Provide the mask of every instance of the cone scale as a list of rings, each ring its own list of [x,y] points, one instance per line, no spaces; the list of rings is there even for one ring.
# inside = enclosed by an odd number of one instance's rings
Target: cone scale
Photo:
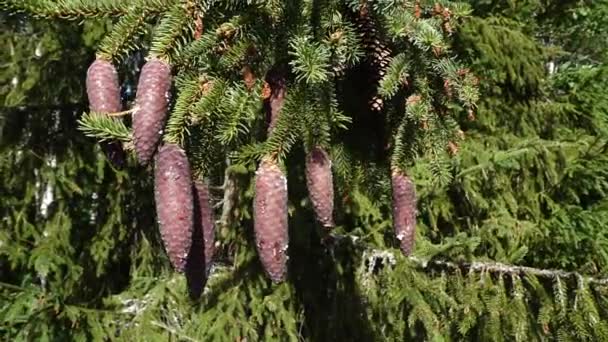
[[[158,59],[151,59],[143,66],[139,80],[136,97],[135,110],[133,114],[133,131],[135,150],[138,161],[143,165],[147,164],[151,159],[155,152],[158,144],[162,135],[162,131],[166,120],[168,107],[171,83],[171,69],[168,64]]]
[[[156,158],[154,179],[155,185],[155,199],[156,209],[162,240],[172,265],[179,272],[184,271],[192,242],[194,204],[193,199],[192,181],[190,167],[186,154],[179,146],[172,144],[167,144],[159,148]]]
[[[256,172],[254,203],[254,227],[256,246],[262,266],[272,281],[277,283],[286,279],[288,256],[287,252],[288,246],[288,222],[287,199],[287,179],[275,161],[267,159],[261,163]]]
[[[404,255],[409,256],[412,251],[415,237],[416,219],[417,210],[415,186],[411,179],[404,173],[398,170],[393,170],[391,177],[392,185],[392,201],[394,233],[396,237],[400,242],[400,248]]]

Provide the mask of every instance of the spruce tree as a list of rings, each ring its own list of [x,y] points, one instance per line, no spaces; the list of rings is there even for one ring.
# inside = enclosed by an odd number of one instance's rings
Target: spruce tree
[[[0,4],[3,45],[0,92],[0,333],[9,340],[181,340],[197,341],[320,340],[400,341],[405,340],[608,340],[608,232],[608,123],[607,70],[608,3],[469,1],[294,1],[260,2],[173,0],[6,0]],[[87,94],[87,69],[97,61],[111,64],[118,72],[123,108],[91,105],[104,94]],[[186,159],[158,166],[151,156],[169,147],[185,152]],[[127,152],[124,168],[118,170],[102,149],[111,142]],[[154,197],[154,182],[169,177],[184,193]],[[156,218],[180,232],[179,251],[173,250]],[[306,164],[317,150],[330,162],[332,175]],[[210,204],[202,215],[199,201],[193,198],[200,183],[208,187]],[[207,225],[211,207],[215,218],[214,234],[203,230]],[[162,71],[140,75],[156,64]]]

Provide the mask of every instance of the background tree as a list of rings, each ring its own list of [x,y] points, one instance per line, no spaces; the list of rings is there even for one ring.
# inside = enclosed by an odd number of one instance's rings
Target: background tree
[[[64,339],[291,340],[544,340],[606,340],[606,261],[607,113],[605,51],[608,4],[602,1],[561,3],[485,1],[456,4],[445,1],[297,2],[92,1],[27,1],[5,2],[10,14],[2,15],[2,61],[0,169],[2,226],[0,233],[0,332],[10,340]],[[87,135],[123,141],[125,149],[132,150],[129,114],[120,119],[88,113],[84,80],[94,52],[117,65],[122,85],[124,109],[131,108],[144,56],[160,57],[172,66],[175,77],[171,110],[162,140],[185,147],[195,176],[210,180],[218,221],[216,260],[201,298],[190,298],[186,278],[172,270],[155,224],[151,167],[138,166],[131,152],[124,170],[115,170]],[[256,252],[252,218],[253,180],[259,159],[275,154],[287,175],[289,202],[289,272],[285,282],[274,285],[265,274]],[[334,166],[336,227],[330,233],[316,222],[306,185],[305,155],[318,144],[327,150]],[[413,255],[401,256],[392,228],[390,167],[403,171],[416,183],[418,218]],[[264,115],[264,77],[278,65],[284,68],[286,81],[284,105],[269,133]],[[276,82],[267,78],[272,101]],[[474,76],[479,78],[480,96],[477,100]],[[82,26],[70,21],[86,19]]]

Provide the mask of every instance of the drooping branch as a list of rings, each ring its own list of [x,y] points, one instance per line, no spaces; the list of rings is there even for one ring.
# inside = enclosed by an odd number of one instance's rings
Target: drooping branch
[[[428,269],[430,266],[452,270],[461,269],[478,272],[485,272],[515,275],[533,275],[538,277],[551,278],[569,278],[582,279],[587,283],[591,283],[604,286],[608,284],[608,278],[598,278],[585,276],[578,272],[560,270],[558,269],[543,269],[525,266],[511,265],[498,262],[468,262],[458,263],[442,260],[427,260],[412,256],[408,257],[408,259],[424,269]]]
[[[409,256],[405,258],[416,267],[422,270],[427,270],[434,268],[453,271],[460,270],[478,272],[487,272],[495,274],[504,274],[524,276],[531,275],[543,278],[559,279],[557,278],[581,280],[586,283],[604,286],[608,285],[608,278],[601,278],[586,276],[578,272],[555,269],[545,269],[526,266],[511,265],[493,261],[456,262],[447,260],[422,258],[415,256]],[[335,245],[345,240],[354,245],[368,251],[367,259],[370,265],[380,262],[387,262],[393,264],[400,253],[396,251],[380,249],[367,245],[358,241],[357,237],[346,235],[331,235]]]

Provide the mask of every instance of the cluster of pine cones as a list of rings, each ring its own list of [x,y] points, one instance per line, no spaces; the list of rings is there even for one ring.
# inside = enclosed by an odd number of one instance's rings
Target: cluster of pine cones
[[[154,176],[156,209],[162,240],[172,265],[177,271],[186,273],[191,293],[200,294],[206,282],[214,252],[214,217],[207,183],[193,179],[187,155],[179,145],[168,143],[161,144],[162,131],[166,121],[172,80],[171,67],[161,59],[151,58],[143,67],[140,75],[133,115],[133,132],[135,153],[140,164],[147,165],[154,157]],[[275,157],[270,154],[262,159],[256,172],[253,211],[255,239],[259,257],[266,272],[272,281],[279,282],[285,280],[287,274],[288,246],[288,198],[286,177]],[[305,162],[307,187],[317,221],[325,228],[333,228],[334,191],[330,156],[322,146],[316,146],[308,152]],[[396,236],[400,241],[402,251],[408,256],[413,245],[416,214],[415,184],[402,172],[395,169],[392,175],[394,224]],[[87,74],[87,90],[91,111],[101,113],[113,113],[121,110],[117,71],[109,61],[98,58],[90,67]],[[285,80],[278,77],[269,77],[267,83],[269,92],[265,99],[269,119],[269,131],[271,132],[280,113],[286,91]],[[116,149],[121,145],[112,145]]]
[[[193,179],[188,159],[184,150],[179,145],[167,143],[160,145],[164,125],[166,121],[172,80],[171,67],[163,61],[154,58],[146,62],[140,75],[133,114],[133,130],[135,153],[140,164],[148,165],[154,156],[154,177],[156,210],[161,236],[172,266],[178,271],[186,273],[191,294],[196,297],[202,292],[209,272],[214,253],[215,223],[207,182]],[[108,61],[99,58],[88,68],[87,79],[87,91],[91,111],[99,113],[113,113],[121,110],[120,93],[117,73],[113,65]]]

